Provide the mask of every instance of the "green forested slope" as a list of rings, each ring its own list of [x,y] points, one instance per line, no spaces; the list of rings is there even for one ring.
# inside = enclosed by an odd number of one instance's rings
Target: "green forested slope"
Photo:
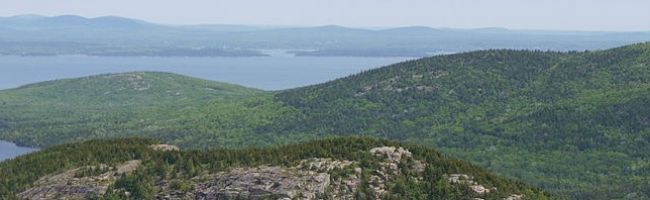
[[[191,178],[209,173],[224,171],[234,168],[264,165],[293,166],[302,160],[314,158],[327,158],[353,161],[369,173],[374,169],[379,168],[380,159],[367,152],[372,148],[385,146],[404,147],[413,153],[413,159],[423,161],[427,166],[421,175],[423,180],[415,180],[416,174],[403,173],[389,190],[388,199],[468,199],[473,193],[460,185],[448,183],[445,175],[462,173],[473,177],[477,181],[490,188],[499,188],[482,197],[488,199],[500,199],[512,194],[523,194],[528,199],[551,199],[550,195],[520,182],[508,180],[494,175],[481,168],[464,161],[446,157],[427,147],[402,144],[385,140],[356,137],[343,137],[326,139],[274,148],[231,150],[185,151],[156,151],[150,147],[156,141],[136,138],[109,140],[95,140],[79,143],[60,145],[0,163],[0,199],[11,199],[18,193],[29,187],[40,177],[75,168],[101,164],[116,165],[129,160],[141,160],[144,165],[132,174],[123,177],[110,187],[114,189],[123,189],[131,193],[130,199],[153,199],[153,194],[159,192],[154,189],[156,182],[172,180],[189,183]],[[110,193],[105,195],[105,199],[121,199],[126,197]],[[359,189],[355,197],[363,197],[365,190]],[[400,165],[410,162],[405,159]]]
[[[302,111],[299,122],[293,120],[278,127],[278,132],[303,132],[345,135],[352,134],[375,135],[435,146],[447,153],[471,160],[496,171],[539,185],[557,192],[582,198],[619,198],[626,195],[637,196],[650,195],[650,161],[650,44],[646,43],[597,52],[567,53],[498,50],[474,52],[409,61],[319,85],[287,91],[277,95],[278,99]]]
[[[158,138],[176,143],[209,146],[219,145],[224,146],[240,145],[241,141],[250,141],[252,129],[260,124],[267,123],[272,116],[265,111],[280,111],[272,101],[272,93],[229,84],[203,80],[168,73],[148,72],[135,72],[133,73],[112,74],[73,79],[58,80],[24,86],[16,89],[0,91],[0,120],[1,138],[14,141],[20,144],[43,147],[73,141],[131,135],[146,136]],[[212,130],[210,137],[195,134],[204,133],[208,129]]]
[[[3,111],[0,115],[0,138],[40,146],[85,139],[135,135],[154,137],[189,148],[264,146],[294,142],[331,135],[369,135],[434,146],[442,152],[468,160],[504,175],[571,197],[583,199],[642,199],[650,196],[650,83],[650,42],[602,51],[561,53],[555,52],[493,50],[432,57],[400,63],[318,85],[277,92],[265,92],[233,87],[232,92],[206,93],[202,81],[187,98],[158,96],[166,90],[150,93],[149,100],[134,100],[138,105],[128,104],[128,100],[142,95],[138,93],[125,94],[122,99],[110,100],[98,97],[105,93],[88,84],[89,93],[76,93],[61,95],[71,84],[50,90],[52,96],[34,97],[46,92],[29,91],[33,87],[50,87],[52,82],[0,92]],[[57,98],[72,99],[74,103],[50,102]],[[112,104],[123,105],[103,109]],[[156,104],[152,102],[165,102],[169,104]]]

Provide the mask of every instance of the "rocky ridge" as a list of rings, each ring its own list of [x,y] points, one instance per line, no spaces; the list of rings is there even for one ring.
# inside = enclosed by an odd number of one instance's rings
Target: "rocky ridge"
[[[155,199],[175,200],[180,199],[336,199],[357,199],[357,191],[363,189],[372,199],[384,199],[389,193],[389,188],[391,183],[405,172],[416,175],[416,180],[423,180],[423,172],[427,166],[425,162],[414,159],[411,152],[401,147],[384,146],[371,149],[367,152],[377,159],[376,167],[363,167],[358,161],[342,160],[337,160],[329,158],[312,158],[299,161],[296,166],[273,166],[263,165],[255,167],[232,168],[228,170],[214,173],[204,173],[190,179],[174,178],[169,178],[157,181],[154,186],[156,193]],[[135,171],[142,163],[138,160],[134,160],[115,167],[103,165],[82,167],[39,179],[33,187],[19,194],[20,199],[86,199],[105,194],[110,185],[121,175]],[[450,184],[457,184],[466,186],[476,194],[474,200],[497,189],[488,188],[473,180],[472,176],[464,174],[448,174],[444,176]],[[156,150],[164,151],[177,150],[174,146],[166,145],[149,146]],[[514,194],[504,199],[509,200],[517,200],[524,199],[523,195]],[[91,171],[90,175],[81,172]]]
[[[43,177],[36,181],[33,187],[17,195],[21,199],[37,199],[41,200],[50,199],[86,199],[105,194],[111,184],[123,174],[127,174],[136,170],[141,164],[141,160],[132,160],[115,167],[108,166],[103,164],[92,166],[87,166],[66,171],[59,174]]]
[[[420,175],[415,179],[422,180],[421,176],[426,166],[424,162],[413,159],[411,152],[401,147],[384,146],[371,149],[369,153],[380,159],[379,169],[369,169],[360,167],[359,162],[346,160],[335,160],[327,158],[314,158],[300,161],[298,165],[292,167],[270,166],[261,166],[250,168],[235,168],[230,171],[207,175],[198,176],[193,179],[193,188],[186,192],[172,190],[167,183],[159,183],[160,191],[169,191],[166,195],[158,195],[158,199],[307,199],[356,199],[355,195],[364,180],[364,174],[368,174],[367,183],[373,199],[383,199],[388,193],[388,184],[401,174],[404,170],[400,166],[409,168],[407,170]],[[471,176],[463,174],[452,174],[447,175],[449,183],[465,185],[471,190],[475,192],[477,197],[491,192],[497,188],[489,189],[473,180]],[[504,199],[509,200],[518,200],[523,199],[523,195],[514,194]]]

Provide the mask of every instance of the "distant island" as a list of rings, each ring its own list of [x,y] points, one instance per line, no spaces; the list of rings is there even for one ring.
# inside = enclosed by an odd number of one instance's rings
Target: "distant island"
[[[39,56],[74,55],[105,56],[156,56],[167,57],[172,56],[195,57],[241,57],[268,56],[262,49],[310,49],[310,51],[291,51],[296,56],[344,56],[367,57],[422,57],[438,54],[435,52],[462,52],[491,49],[518,49],[563,51],[603,49],[650,40],[650,32],[595,32],[512,30],[501,28],[461,29],[418,27],[403,27],[376,29],[354,28],[338,26],[303,27],[252,26],[242,25],[196,25],[176,26],[164,25],[133,19],[112,16],[92,18],[70,15],[48,17],[36,15],[22,15],[9,17],[0,17],[0,55]]]
[[[0,42],[0,55],[15,56],[51,56],[74,55],[99,56],[108,57],[264,57],[268,55],[256,50],[234,49],[227,49],[205,48],[199,49],[170,47],[141,47],[137,46],[131,47],[114,47],[106,45],[95,45],[85,46],[85,44],[53,43],[49,43],[31,42],[27,43],[17,42]]]

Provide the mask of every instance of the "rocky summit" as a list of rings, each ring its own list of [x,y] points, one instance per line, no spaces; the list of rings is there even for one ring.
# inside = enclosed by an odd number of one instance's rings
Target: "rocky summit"
[[[115,167],[108,166],[103,164],[95,166],[88,166],[66,171],[62,173],[44,177],[35,182],[35,187],[28,189],[17,196],[22,199],[86,199],[105,194],[111,183],[118,179],[119,176],[130,173],[140,167],[141,161],[137,160],[132,160]]]
[[[188,150],[144,138],[130,138],[110,140],[93,140],[56,146],[0,163],[0,199],[85,199],[108,200],[122,199],[133,200],[148,199],[171,200],[192,199],[199,200],[222,199],[320,199],[381,199],[385,200],[402,199],[455,199],[518,200],[525,199],[538,200],[554,199],[551,195],[527,185],[496,176],[481,168],[464,161],[447,157],[428,147],[403,144],[381,139],[358,137],[342,137],[261,149],[240,149]],[[24,166],[40,166],[34,168]]]
[[[376,156],[381,161],[376,163],[378,168],[370,171],[361,166],[359,162],[346,160],[337,160],[326,158],[316,158],[301,160],[298,165],[289,167],[260,165],[255,167],[233,168],[227,171],[209,174],[201,174],[188,180],[178,179],[162,179],[155,184],[156,198],[165,200],[188,199],[205,200],[216,199],[355,199],[355,195],[361,184],[364,171],[369,172],[367,181],[370,191],[370,197],[374,199],[381,199],[389,193],[389,185],[397,178],[407,173],[417,174],[415,180],[423,181],[422,173],[426,166],[425,162],[413,159],[410,151],[401,147],[385,146],[372,149],[366,153]],[[132,160],[115,167],[104,164],[93,166],[87,166],[44,177],[35,182],[35,186],[26,190],[18,195],[22,199],[86,199],[104,195],[109,190],[109,186],[121,176],[135,171],[142,163],[138,160]],[[461,185],[472,191],[476,199],[482,195],[489,193],[498,188],[488,188],[473,180],[473,177],[465,174],[445,174],[448,183]],[[151,145],[150,148],[160,151],[179,150],[171,145]],[[522,194],[513,194],[504,199],[511,200],[524,199]],[[130,195],[128,191],[121,191],[126,196]]]

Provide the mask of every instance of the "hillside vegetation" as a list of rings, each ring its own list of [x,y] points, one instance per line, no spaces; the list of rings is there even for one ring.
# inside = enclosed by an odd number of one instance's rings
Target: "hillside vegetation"
[[[309,197],[310,185],[322,184],[323,188],[312,194],[325,199],[337,199],[336,195],[348,195],[355,199],[374,199],[378,197],[385,199],[466,199],[473,197],[488,199],[501,199],[509,197],[523,196],[528,199],[550,199],[549,195],[521,183],[501,178],[466,162],[446,157],[429,148],[409,145],[369,138],[349,137],[320,140],[275,148],[234,150],[181,151],[170,149],[162,150],[151,140],[141,139],[94,140],[81,143],[57,146],[0,164],[0,198],[11,199],[32,193],[47,194],[55,193],[62,198],[77,195],[92,195],[96,199],[152,199],[163,196],[208,195],[209,198],[213,191],[200,189],[213,181],[234,181],[229,187],[217,187],[213,189],[235,188],[242,196],[248,191],[271,199],[291,194],[274,188],[283,188],[297,183],[283,181],[289,179],[299,182],[303,172],[313,174],[301,186],[286,189],[304,192],[305,197]],[[114,176],[110,169],[125,162],[130,164],[129,172],[117,177],[104,189],[97,189],[95,184],[100,184],[108,179],[93,179],[97,176],[109,177]],[[238,171],[266,169],[248,183],[246,174],[239,174]],[[355,183],[351,191],[338,188],[343,181]],[[273,188],[255,192],[257,186],[266,187],[266,181],[273,182]],[[217,193],[222,199],[240,199],[227,197],[228,193]],[[458,180],[449,177],[471,177],[471,182],[462,179]],[[69,174],[77,179],[65,179],[67,169]],[[471,187],[489,188],[489,193]],[[327,181],[310,180],[323,176]],[[222,173],[230,173],[231,177],[223,178]],[[394,156],[400,153],[398,157],[384,157],[384,153]],[[87,180],[85,184],[78,184],[78,180]],[[33,186],[43,187],[24,191]],[[103,190],[103,193],[95,193],[94,189]],[[381,153],[380,149],[390,149]],[[73,187],[77,190],[65,190]],[[276,172],[282,177],[275,177]],[[62,174],[46,176],[63,172]]]
[[[279,110],[277,103],[273,103],[271,93],[234,85],[197,79],[169,73],[147,72],[111,74],[74,79],[52,81],[28,85],[15,89],[0,92],[0,127],[2,131],[1,138],[25,145],[44,147],[69,141],[135,135],[156,138],[176,143],[203,147],[216,146],[240,146],[244,141],[250,145],[262,145],[254,143],[253,128],[269,122]]]
[[[641,195],[640,191],[650,191],[650,164],[648,160],[650,149],[650,43],[595,52],[567,53],[500,50],[474,52],[416,60],[390,66],[319,85],[278,93],[277,98],[288,105],[302,111],[299,117],[294,117],[278,126],[276,132],[300,132],[317,134],[356,135],[373,135],[435,146],[444,152],[474,161],[493,170],[531,182],[556,192],[573,195],[578,190],[581,198],[616,198],[626,194]]]
[[[489,50],[425,58],[396,64],[318,85],[275,92],[264,92],[231,86],[229,92],[205,91],[206,80],[195,84],[185,84],[189,91],[187,98],[172,95],[165,97],[167,89],[153,90],[149,93],[137,90],[123,96],[103,95],[106,91],[89,84],[77,87],[74,81],[95,80],[103,76],[44,83],[0,92],[3,111],[0,115],[0,138],[31,145],[45,146],[90,138],[102,138],[132,135],[152,137],[188,148],[265,146],[290,143],[334,135],[360,135],[375,136],[435,147],[444,153],[465,159],[509,177],[570,197],[581,199],[644,199],[650,196],[650,77],[650,42],[601,51],[559,53],[553,52],[506,50]],[[186,77],[165,74],[170,80],[150,85],[164,88],[168,82],[175,83]],[[125,84],[119,79],[107,81],[98,85]],[[153,81],[162,74],[145,73]],[[66,88],[87,87],[66,94]],[[56,98],[67,99],[53,102]]]

